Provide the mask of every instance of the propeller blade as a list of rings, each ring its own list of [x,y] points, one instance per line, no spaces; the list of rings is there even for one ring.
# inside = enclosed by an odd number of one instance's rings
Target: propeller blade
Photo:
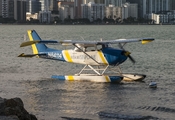
[[[131,61],[134,65],[135,63],[136,62],[132,56],[128,55],[128,57]]]
[[[124,47],[120,44],[118,44],[119,48],[125,51],[126,51],[125,54],[131,61],[134,65],[136,61],[135,62],[134,58],[130,55],[131,53],[125,50]]]

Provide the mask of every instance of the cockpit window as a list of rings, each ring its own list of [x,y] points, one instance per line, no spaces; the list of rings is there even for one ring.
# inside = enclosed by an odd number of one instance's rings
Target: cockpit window
[[[74,51],[76,51],[76,52],[81,52],[84,51],[84,52],[87,52],[87,51],[96,51],[96,50],[100,50],[102,49],[108,47],[108,44],[103,44],[103,45],[94,45],[94,46],[87,46],[87,47],[84,47],[84,46],[79,46],[79,48],[76,47],[74,48]],[[79,49],[80,48],[80,49]]]

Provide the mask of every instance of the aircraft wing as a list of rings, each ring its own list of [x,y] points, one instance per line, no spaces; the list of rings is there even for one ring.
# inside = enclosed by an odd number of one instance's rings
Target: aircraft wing
[[[140,43],[145,44],[153,41],[155,39],[153,38],[137,38],[135,39],[123,39],[109,40],[109,41],[110,44],[123,43],[138,42],[142,42]]]
[[[111,44],[125,43],[136,42],[141,42],[143,44],[147,44],[145,43],[151,42],[155,39],[153,38],[138,38],[134,39],[120,39],[112,40],[98,41],[83,41],[69,40],[64,40],[59,42],[63,45],[71,45],[76,44],[85,45],[89,46],[88,45],[90,46],[91,45],[96,45]]]
[[[32,41],[28,41],[21,44],[20,47],[30,46],[29,45],[40,43],[43,44],[57,44],[66,45],[64,46],[79,44],[79,45],[90,46],[96,45],[111,44],[124,43],[137,42],[141,42],[143,44],[147,44],[145,43],[151,42],[155,39],[153,38],[138,38],[134,39],[118,39],[112,40],[96,41],[85,41],[69,40],[64,40],[60,41],[54,40],[43,40],[39,41],[39,40]]]

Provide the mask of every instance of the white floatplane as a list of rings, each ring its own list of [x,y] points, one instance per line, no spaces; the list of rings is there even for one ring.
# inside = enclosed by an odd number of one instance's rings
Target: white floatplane
[[[119,83],[123,80],[130,81],[142,80],[146,77],[145,75],[135,74],[123,74],[119,66],[119,65],[129,58],[135,64],[135,60],[130,56],[130,52],[125,50],[123,46],[127,43],[134,42],[142,42],[142,44],[145,44],[154,40],[154,38],[148,38],[126,39],[120,39],[101,41],[103,40],[96,41],[92,41],[64,40],[60,41],[56,40],[42,40],[39,36],[35,30],[28,30],[27,32],[30,41],[29,41],[22,43],[20,47],[29,46],[31,45],[33,50],[33,54],[26,54],[22,53],[17,57],[32,57],[37,56],[38,58],[42,58],[55,60],[67,62],[80,64],[84,64],[85,65],[80,72],[74,75],[52,75],[52,78],[62,80],[67,80],[72,81],[76,80],[85,81],[85,80],[99,82],[115,82]],[[67,46],[74,46],[74,49],[59,50],[50,48],[45,45],[47,44],[55,44]],[[120,48],[115,48],[111,47],[111,44],[118,44]]]

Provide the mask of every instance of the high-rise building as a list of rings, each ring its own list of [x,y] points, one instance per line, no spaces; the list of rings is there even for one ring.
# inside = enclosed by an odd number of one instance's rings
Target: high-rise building
[[[14,18],[14,0],[9,0],[8,3],[8,18]],[[16,18],[16,20],[17,20],[17,19]]]
[[[39,0],[39,1],[41,4],[41,11],[45,11],[44,10],[46,11],[49,10],[49,6],[50,0]]]
[[[39,1],[40,0],[26,0],[26,11],[32,14],[37,13],[41,10],[41,5]]]
[[[127,19],[129,16],[129,4],[123,4],[122,7],[122,20]]]
[[[0,17],[2,17],[2,0],[0,0]]]
[[[64,20],[64,19],[68,18],[69,19],[74,19],[74,3],[72,2],[58,2],[59,12],[60,18],[63,22]]]
[[[106,18],[111,19],[117,20],[116,19],[122,18],[122,11],[121,7],[115,7],[114,5],[110,5],[107,7],[105,7],[106,11],[105,9],[106,15],[105,13],[106,17]]]
[[[113,5],[117,7],[121,7],[122,5],[123,4],[127,1],[125,0],[105,0],[104,3],[105,1],[105,6]]]
[[[82,4],[86,1],[82,0],[74,0],[74,16],[75,14],[74,18],[76,19],[81,18],[81,10],[82,12],[81,8],[81,4]]]
[[[128,9],[128,14],[129,18],[130,16],[136,18],[137,20],[138,16],[138,4],[134,3],[133,4],[129,4]]]
[[[80,5],[82,6],[82,18],[88,18],[91,22],[95,20],[100,19],[102,20],[104,18],[105,12],[105,8],[104,4],[96,4],[93,2],[89,2],[88,4],[84,4]]]
[[[49,3],[49,10],[52,11],[58,11],[58,1],[56,0],[50,0]]]
[[[95,0],[93,1],[97,4],[104,4],[104,1],[106,0]]]
[[[26,1],[20,0],[14,0],[14,19],[18,21],[26,21]]]
[[[1,0],[0,3],[1,7],[0,8],[0,16],[2,16],[4,18],[13,18],[18,21],[26,21],[26,1],[20,0]]]
[[[82,4],[88,4],[90,2],[94,2],[94,0],[82,0]]]
[[[170,4],[172,4],[174,0],[127,0],[127,2],[133,3],[137,3],[138,5],[138,12],[139,10],[138,15],[139,17],[143,17],[147,14],[155,13],[159,13],[171,10],[172,9],[172,5]]]
[[[41,11],[39,11],[39,21],[42,23],[50,23],[51,21],[51,11],[49,9],[50,4],[50,0],[40,0],[41,4]]]
[[[27,13],[28,12],[33,13],[41,11],[48,10],[49,9],[49,5],[48,4],[50,0],[26,0]]]
[[[171,4],[171,10],[175,10],[175,0],[171,0],[170,6]]]
[[[1,14],[3,18],[5,18],[9,17],[8,12],[9,5],[8,4],[8,0],[1,0],[1,6],[2,4],[1,9]]]

